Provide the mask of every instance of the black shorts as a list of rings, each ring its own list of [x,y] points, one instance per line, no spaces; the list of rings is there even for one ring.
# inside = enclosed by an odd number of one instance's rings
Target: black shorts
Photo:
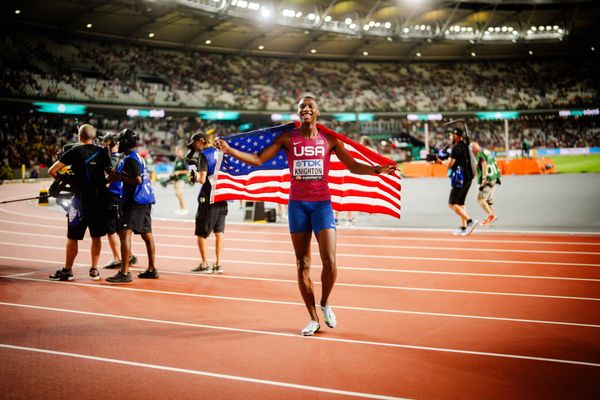
[[[82,208],[82,216],[68,223],[67,238],[74,240],[83,240],[86,230],[89,229],[91,238],[101,237],[106,234],[106,204],[95,206],[93,205],[88,207]]]
[[[119,231],[127,229],[132,230],[136,234],[148,233],[152,231],[151,214],[152,204],[146,205],[137,205],[132,207],[124,208],[120,223]]]
[[[196,215],[195,231],[195,235],[206,238],[214,231],[216,233],[224,233],[226,215],[228,212],[228,205],[226,201],[223,201],[212,204],[199,204]]]
[[[119,221],[121,217],[122,209],[122,200],[117,196],[110,194],[108,201],[108,206],[106,218],[106,234],[112,234],[117,233],[119,229]]]
[[[472,180],[465,180],[462,188],[452,188],[450,194],[448,203],[452,205],[464,205],[466,197],[468,193]]]

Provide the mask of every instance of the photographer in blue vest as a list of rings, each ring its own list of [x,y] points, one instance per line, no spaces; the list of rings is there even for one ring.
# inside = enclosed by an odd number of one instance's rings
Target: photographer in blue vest
[[[121,267],[120,246],[118,235],[120,218],[122,211],[122,181],[115,181],[109,183],[108,190],[108,206],[106,224],[106,233],[109,245],[114,259],[103,267],[107,269],[118,269]],[[108,150],[111,164],[111,169],[116,170],[123,161],[123,155],[118,152],[118,133],[110,132],[99,138],[103,147]],[[137,257],[132,254],[130,261],[130,265],[137,263]]]
[[[202,133],[195,133],[186,147],[190,150],[187,157],[189,166],[197,163],[197,171],[192,170],[191,178],[202,185],[198,197],[198,206],[195,221],[195,233],[201,257],[201,263],[191,271],[206,274],[222,274],[221,258],[223,247],[225,221],[228,210],[228,205],[226,201],[210,203],[214,181],[214,177],[218,170],[221,153],[209,144],[209,135]],[[207,239],[213,231],[215,235],[215,262],[211,267],[208,262],[207,251]],[[195,152],[200,152],[198,159],[195,163],[192,157]]]
[[[97,267],[99,257],[101,249],[101,237],[106,234],[106,219],[108,192],[106,185],[105,171],[110,165],[108,153],[101,147],[94,144],[96,136],[96,129],[87,123],[79,127],[78,132],[79,145],[75,145],[63,154],[60,159],[49,168],[48,174],[55,179],[59,178],[60,172],[66,166],[70,166],[74,176],[73,187],[73,196],[67,212],[68,224],[65,266],[48,277],[57,281],[73,281],[72,267],[78,251],[78,241],[83,240],[86,230],[89,229],[91,238],[91,268],[89,272],[91,280],[99,280],[100,276]]]
[[[129,269],[131,253],[131,233],[140,234],[145,243],[148,259],[148,268],[137,276],[141,279],[155,279],[159,277],[155,265],[155,245],[152,233],[151,212],[152,206],[155,202],[154,192],[144,160],[135,149],[138,141],[138,136],[131,129],[125,129],[118,136],[119,150],[124,156],[123,162],[113,171],[109,173],[110,180],[122,182],[122,200],[123,210],[119,226],[119,235],[121,246],[121,257],[122,261],[121,268],[117,274],[105,280],[110,283],[128,283],[133,281]]]

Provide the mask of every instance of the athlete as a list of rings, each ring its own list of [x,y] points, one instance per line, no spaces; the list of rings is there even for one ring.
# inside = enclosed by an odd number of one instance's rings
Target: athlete
[[[319,245],[319,251],[323,267],[321,276],[322,290],[320,305],[326,325],[333,329],[336,325],[336,317],[328,301],[337,276],[336,261],[336,228],[328,183],[330,155],[333,151],[350,172],[357,174],[379,174],[383,172],[392,174],[397,170],[397,165],[371,166],[357,162],[345,148],[342,141],[317,129],[317,119],[320,113],[316,98],[306,96],[299,101],[297,112],[301,122],[300,127],[281,134],[266,148],[258,154],[247,153],[231,148],[225,140],[215,139],[215,146],[223,152],[251,165],[258,166],[270,160],[282,149],[286,152],[291,175],[291,182],[288,207],[288,219],[290,232],[296,258],[298,285],[310,317],[309,324],[300,332],[306,336],[311,336],[320,329],[319,318],[317,314],[313,285],[310,275],[311,253],[311,237],[313,232]]]

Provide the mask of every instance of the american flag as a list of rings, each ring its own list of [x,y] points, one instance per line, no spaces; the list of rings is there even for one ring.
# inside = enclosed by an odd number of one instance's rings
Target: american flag
[[[272,159],[257,167],[246,164],[229,155],[224,155],[214,182],[214,201],[220,201],[240,199],[255,201],[266,201],[287,204],[290,187],[290,173],[285,152],[282,150]],[[333,152],[330,161],[330,170],[328,180],[334,211],[354,211],[387,214],[400,219],[400,177],[395,175],[358,175],[350,173]],[[230,147],[249,153],[257,153],[269,145],[282,133],[296,128],[300,123],[289,124],[232,135],[225,138]],[[344,136],[318,124],[319,130],[336,137],[342,141],[349,152],[356,160],[369,165],[384,165],[395,164],[393,161]]]

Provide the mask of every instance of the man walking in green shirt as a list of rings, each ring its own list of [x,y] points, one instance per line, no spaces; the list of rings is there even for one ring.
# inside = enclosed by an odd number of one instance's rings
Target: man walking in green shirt
[[[471,141],[470,146],[477,161],[477,179],[479,187],[477,196],[477,200],[488,217],[480,224],[484,226],[489,225],[499,218],[493,213],[493,200],[495,192],[496,184],[500,184],[500,172],[493,154],[487,149],[481,148],[479,144]]]

